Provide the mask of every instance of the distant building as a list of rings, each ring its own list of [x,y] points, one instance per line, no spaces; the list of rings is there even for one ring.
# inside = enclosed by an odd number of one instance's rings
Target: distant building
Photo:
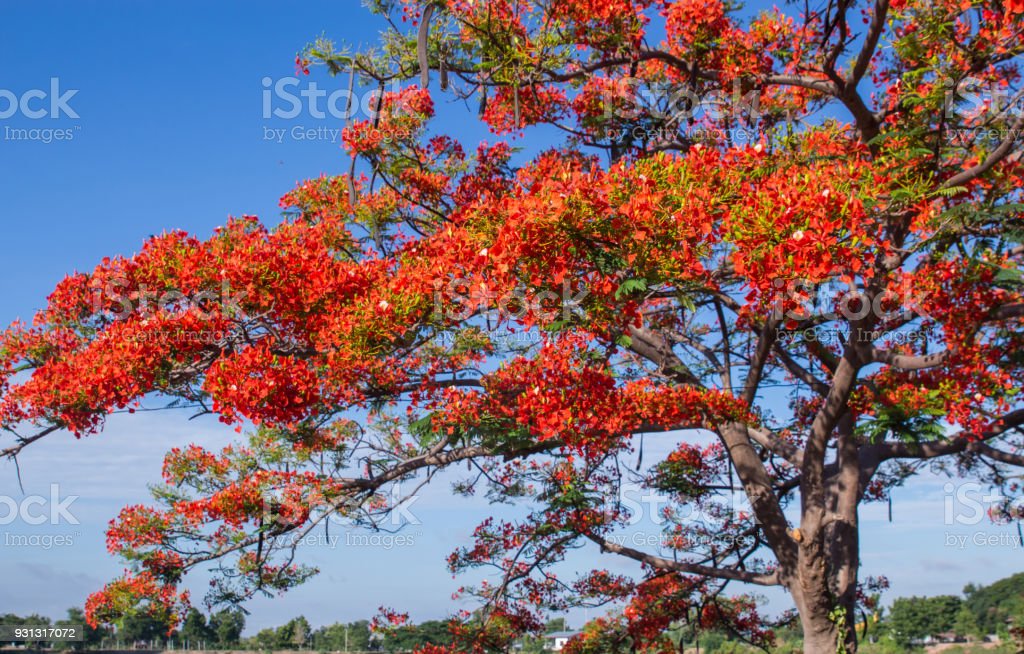
[[[569,639],[581,633],[580,631],[558,631],[544,634],[544,648],[549,651],[556,652],[561,652],[565,646]]]
[[[911,645],[924,646],[929,646],[938,644],[957,643],[963,643],[968,642],[966,638],[958,635],[953,632],[942,632],[933,635],[929,635],[918,639],[912,639],[910,642]]]
[[[944,632],[935,634],[934,639],[936,643],[960,643],[967,642],[967,639],[953,632]]]

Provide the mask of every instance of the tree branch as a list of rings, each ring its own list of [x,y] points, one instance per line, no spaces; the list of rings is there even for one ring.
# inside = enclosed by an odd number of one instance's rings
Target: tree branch
[[[1022,114],[1008,131],[1007,135],[997,147],[981,162],[969,169],[961,172],[946,180],[939,188],[942,189],[963,186],[976,179],[987,172],[1010,154],[1024,125],[1024,114]]]
[[[776,586],[781,584],[778,572],[768,574],[730,568],[722,568],[673,560],[645,553],[635,549],[617,544],[599,536],[588,533],[587,537],[600,546],[603,552],[611,552],[646,564],[655,568],[728,580],[748,583],[764,586]]]

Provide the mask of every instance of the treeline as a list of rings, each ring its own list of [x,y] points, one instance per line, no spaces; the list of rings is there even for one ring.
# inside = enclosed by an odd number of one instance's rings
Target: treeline
[[[857,632],[862,644],[858,650],[863,654],[897,654],[915,650],[930,642],[947,641],[951,635],[954,640],[980,643],[974,649],[966,643],[949,652],[980,651],[982,640],[994,635],[1002,644],[997,648],[984,649],[989,654],[1023,651],[1024,637],[1024,573],[1020,573],[986,586],[970,584],[964,588],[962,596],[946,595],[923,597],[905,597],[896,599],[888,609],[857,617]],[[743,645],[726,633],[706,632],[699,637],[699,651],[703,654],[730,654],[737,652],[752,654],[759,650]],[[798,625],[776,630],[776,644],[772,654],[796,654],[803,651],[802,639]],[[691,652],[693,643],[684,640],[679,651]]]
[[[394,654],[413,651],[427,645],[446,645],[452,641],[447,621],[432,620],[398,627],[385,634],[371,632],[369,621],[339,622],[314,629],[304,616],[298,616],[279,626],[260,630],[254,636],[242,638],[246,618],[240,609],[227,609],[207,615],[194,608],[190,609],[180,627],[168,636],[166,625],[144,615],[127,618],[114,630],[94,629],[86,625],[82,609],[71,608],[66,618],[52,622],[45,616],[0,615],[0,624],[35,626],[85,625],[83,642],[4,642],[0,645],[63,650],[133,648],[141,644],[153,648],[241,650],[300,650],[324,652],[376,652]],[[968,585],[961,596],[908,597],[896,599],[888,610],[858,617],[858,634],[864,643],[861,650],[869,654],[905,652],[924,641],[950,635],[975,641],[994,634],[1005,642],[1019,640],[1024,633],[1024,572],[986,586]],[[689,631],[683,625],[672,628],[681,652],[699,651],[705,654],[720,654],[754,651],[725,633]],[[802,651],[802,642],[797,625],[777,630],[776,653],[787,654]],[[521,654],[539,654],[546,649],[543,637],[527,637],[520,645]],[[550,632],[567,629],[563,618],[548,621],[545,631]],[[615,654],[622,643],[608,646],[607,651]]]
[[[899,644],[905,646],[939,634],[951,634],[968,639],[978,639],[993,634],[1004,640],[1014,637],[1013,630],[1024,627],[1024,573],[1020,573],[986,586],[969,585],[964,588],[962,597],[948,595],[942,596],[901,598],[894,601],[884,624],[885,634]]]
[[[888,610],[857,616],[858,635],[863,639],[862,651],[868,654],[893,654],[910,650],[927,639],[952,634],[965,639],[979,641],[990,635],[996,635],[1012,650],[1012,642],[1021,637],[1013,631],[1024,626],[1024,573],[1020,573],[986,586],[968,585],[961,596],[908,597],[896,599]],[[446,621],[432,621],[401,627],[383,637],[370,633],[368,621],[329,625],[312,630],[304,617],[298,617],[275,629],[265,629],[242,643],[244,647],[255,650],[308,649],[320,651],[380,652],[393,653],[411,651],[427,644],[444,645],[451,641]],[[727,654],[759,651],[737,640],[730,633],[715,631],[692,631],[681,625],[670,630],[680,652],[700,652],[704,654]],[[776,630],[777,641],[773,653],[792,654],[804,651],[798,624]],[[521,654],[539,654],[545,651],[544,638],[527,636],[520,645]],[[564,619],[558,618],[547,623],[546,633],[568,629]],[[616,646],[611,644],[605,651],[615,654]]]
[[[361,620],[349,623],[336,623],[313,630],[305,617],[300,616],[277,628],[264,629],[242,643],[246,649],[259,650],[274,650],[303,649],[320,651],[363,652],[369,651],[390,653],[407,652],[428,645],[445,645],[451,642],[447,621],[428,620],[419,624],[397,627],[385,635],[371,632],[369,620]]]
[[[325,652],[379,652],[386,654],[411,651],[426,645],[443,645],[451,642],[447,621],[434,620],[399,627],[385,635],[372,633],[369,620],[332,624],[313,629],[304,615],[297,617],[278,627],[262,629],[252,637],[242,638],[246,617],[240,609],[227,609],[207,615],[194,608],[190,609],[179,628],[168,634],[167,625],[147,615],[137,615],[126,618],[116,629],[93,629],[86,624],[83,609],[70,608],[65,619],[53,621],[48,617],[35,614],[24,616],[9,613],[0,616],[0,624],[42,627],[84,625],[84,640],[51,642],[46,640],[0,642],[1,647],[25,647],[29,649],[75,650],[153,648],[224,650],[311,650]]]
[[[48,641],[44,639],[28,641],[0,641],[0,646],[9,647],[23,646],[32,649],[74,650],[132,648],[141,644],[153,648],[173,647],[180,648],[187,646],[208,649],[239,649],[242,645],[241,635],[245,624],[244,613],[239,609],[227,609],[214,613],[208,617],[194,608],[189,611],[180,629],[168,634],[167,624],[144,614],[126,617],[116,629],[92,628],[86,623],[83,609],[74,607],[67,610],[67,618],[53,621],[48,617],[36,614],[21,616],[11,613],[0,615],[0,624],[39,627],[83,626],[83,637],[81,641]]]
[[[36,627],[66,627],[79,625],[84,627],[83,640],[79,642],[60,641],[56,642],[51,642],[43,640],[31,641],[0,641],[0,646],[9,647],[45,648],[49,649],[70,650],[101,648],[104,638],[108,638],[113,634],[105,629],[93,629],[85,622],[84,609],[73,607],[68,609],[66,618],[53,621],[48,617],[36,614],[21,616],[12,613],[0,614],[0,624],[4,625]]]

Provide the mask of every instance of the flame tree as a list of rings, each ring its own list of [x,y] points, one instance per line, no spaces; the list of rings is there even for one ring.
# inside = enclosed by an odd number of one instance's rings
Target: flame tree
[[[252,216],[235,219],[205,240],[177,231],[151,238],[135,256],[114,258],[62,280],[31,324],[13,324],[0,337],[0,423],[10,434],[1,454],[12,458],[41,437],[98,434],[106,416],[154,395],[216,415],[248,437],[218,452],[190,444],[168,452],[154,503],[126,507],[108,528],[108,546],[130,569],[88,600],[90,621],[107,622],[133,610],[178,620],[189,599],[178,587],[189,568],[217,563],[213,599],[239,603],[256,593],[284,591],[315,573],[295,559],[296,542],[330,518],[368,526],[394,507],[391,486],[468,465],[455,489],[527,505],[524,518],[487,520],[448,560],[451,569],[490,568],[489,583],[463,591],[480,596],[481,610],[452,620],[456,649],[494,650],[541,626],[545,611],[614,602],[625,610],[593,622],[569,647],[668,651],[672,626],[724,626],[751,643],[770,647],[773,634],[748,595],[724,596],[727,586],[781,586],[793,600],[808,652],[854,651],[858,617],[874,581],[859,574],[858,510],[927,467],[1004,486],[1021,463],[1021,245],[1021,0],[829,0],[752,14],[721,0],[451,0],[428,3],[376,0],[371,7],[390,22],[377,50],[354,53],[321,39],[299,52],[299,71],[322,66],[352,88],[375,88],[372,117],[346,124],[344,174],[306,181],[281,199],[286,219],[271,228]],[[661,547],[629,548],[612,536],[632,517],[618,490],[629,482],[671,497]],[[486,124],[497,140],[470,148],[431,127],[436,103],[442,100]],[[552,569],[581,546],[635,562],[631,578],[596,569],[561,578]],[[671,444],[667,458],[633,465],[639,434]],[[548,146],[519,162],[510,143],[521,138]],[[745,495],[750,510],[733,510],[733,493]]]

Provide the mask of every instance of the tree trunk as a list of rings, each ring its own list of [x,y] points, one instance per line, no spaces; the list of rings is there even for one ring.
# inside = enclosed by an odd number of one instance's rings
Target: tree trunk
[[[833,605],[830,600],[831,594],[822,595],[816,593],[816,597],[802,597],[796,602],[803,634],[803,653],[808,654],[844,654],[856,652],[857,646],[854,624],[854,606]],[[798,599],[799,591],[793,594],[795,599]]]
[[[796,576],[787,584],[799,614],[803,633],[805,654],[847,654],[857,651],[855,611],[858,561],[857,534],[856,527],[847,523],[835,523],[821,530],[817,537],[801,542],[799,563]]]
[[[824,624],[817,620],[812,621],[806,620],[802,615],[801,620],[804,631],[803,653],[808,654],[836,654],[838,650],[837,642],[839,638],[837,627],[826,619]]]

